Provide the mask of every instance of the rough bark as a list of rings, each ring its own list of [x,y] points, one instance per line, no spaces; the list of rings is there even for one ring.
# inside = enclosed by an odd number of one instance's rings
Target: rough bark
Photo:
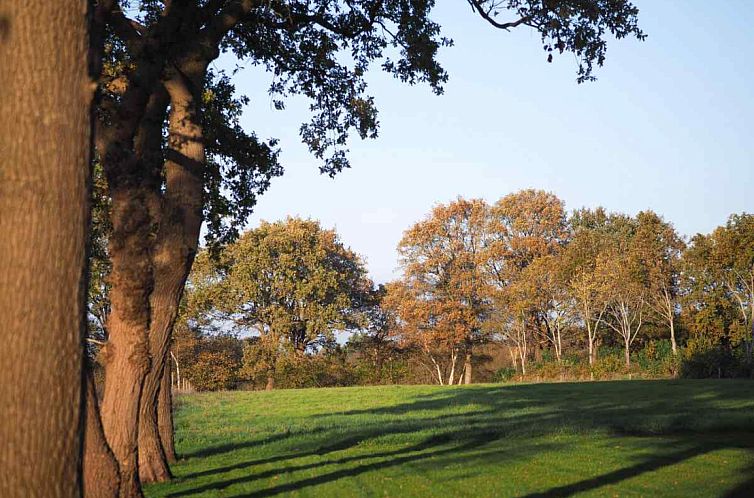
[[[102,353],[106,376],[101,411],[101,416],[107,440],[119,464],[121,476],[121,497],[141,496],[137,466],[137,439],[139,403],[144,378],[149,367],[147,336],[149,319],[148,302],[150,275],[151,271],[148,246],[150,223],[144,193],[137,188],[126,188],[115,190],[111,187],[113,202],[113,233],[110,244],[110,252],[112,265],[110,298],[112,305],[108,326],[109,340]]]
[[[153,248],[153,228],[159,213],[160,167],[162,163],[160,149],[162,123],[168,99],[157,93],[149,97],[141,119],[133,134],[133,138],[120,127],[116,130],[116,139],[105,150],[103,162],[107,174],[112,202],[111,212],[112,232],[109,239],[109,251],[111,259],[110,290],[111,312],[108,319],[108,342],[103,349],[102,357],[105,370],[105,387],[101,407],[101,417],[106,438],[119,464],[121,479],[120,497],[142,497],[138,473],[138,436],[140,400],[145,378],[150,366],[148,336],[151,319],[149,298],[153,287],[153,271],[151,255]]]
[[[84,498],[113,498],[118,496],[120,479],[118,465],[105,439],[100,419],[97,395],[91,372],[86,371],[86,403],[83,466]]]
[[[159,429],[158,396],[162,381],[162,374],[158,380],[157,389],[154,388],[154,379],[149,378],[155,375],[151,370],[147,375],[140,403],[138,442],[138,453],[139,477],[142,483],[161,482],[171,479],[172,475],[169,468],[167,457],[164,451]],[[153,398],[155,402],[150,402]]]
[[[38,0],[17,0],[0,2],[0,152],[0,308],[3,312],[0,339],[4,358],[8,359],[0,372],[0,497],[68,497],[81,495],[81,464],[83,408],[83,342],[85,309],[85,255],[90,170],[92,86],[88,71],[87,1],[79,0],[48,2]]]
[[[165,165],[165,192],[163,196],[157,240],[152,254],[154,287],[150,297],[151,323],[149,334],[149,350],[152,363],[145,379],[141,400],[139,426],[139,474],[143,482],[159,482],[171,479],[168,463],[159,438],[157,412],[158,394],[169,350],[169,344],[181,297],[198,245],[202,216],[203,194],[203,168],[205,160],[203,133],[198,112],[197,99],[193,92],[198,87],[201,77],[194,82],[185,80],[185,72],[178,72],[165,81],[165,88],[170,97],[171,109],[169,120],[169,148]]]
[[[158,424],[160,439],[165,457],[169,464],[173,464],[177,461],[174,442],[173,407],[172,396],[171,375],[170,362],[168,361],[165,367],[158,397]]]

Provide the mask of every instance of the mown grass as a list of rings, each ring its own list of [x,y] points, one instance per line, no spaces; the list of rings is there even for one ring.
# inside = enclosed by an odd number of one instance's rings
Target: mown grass
[[[511,496],[544,497],[578,496],[715,497],[754,496],[754,382],[677,380],[511,385],[480,385],[460,387],[401,386],[194,394],[178,398],[176,446],[183,458],[174,468],[175,481],[146,488],[148,497],[221,496],[229,497],[290,495],[327,497],[350,496]]]

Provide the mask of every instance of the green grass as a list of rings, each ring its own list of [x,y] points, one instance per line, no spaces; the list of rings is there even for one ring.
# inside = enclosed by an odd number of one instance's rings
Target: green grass
[[[514,496],[543,497],[578,496],[715,497],[754,496],[754,381],[635,381],[455,387],[403,386],[195,394],[178,398],[176,446],[183,459],[174,467],[175,480],[146,488],[148,497],[215,496],[422,496]]]

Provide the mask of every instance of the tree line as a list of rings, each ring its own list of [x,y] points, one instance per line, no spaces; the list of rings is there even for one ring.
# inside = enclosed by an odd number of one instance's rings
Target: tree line
[[[229,388],[244,383],[253,388],[272,388],[277,380],[287,387],[433,381],[439,384],[472,383],[475,364],[484,368],[492,350],[506,349],[509,361],[504,366],[522,378],[541,375],[543,357],[562,378],[574,375],[572,363],[585,363],[579,371],[601,376],[600,350],[614,360],[617,347],[623,359],[609,367],[611,375],[641,374],[648,364],[632,365],[637,353],[642,360],[664,354],[662,366],[652,367],[654,375],[751,376],[754,333],[754,215],[732,215],[724,226],[685,241],[670,223],[650,210],[633,216],[586,208],[567,213],[563,202],[550,192],[525,190],[505,196],[491,205],[480,199],[462,199],[435,206],[427,217],[406,230],[398,247],[402,276],[378,288],[367,278],[363,260],[344,246],[333,230],[325,230],[315,221],[292,218],[254,228],[214,257],[208,249],[199,255],[189,281],[176,348],[199,389]],[[214,365],[205,351],[223,344],[226,358]],[[352,333],[350,339],[337,341],[337,333]]]
[[[288,97],[300,94],[310,100],[310,119],[300,127],[301,138],[328,175],[348,167],[348,134],[376,138],[378,124],[375,100],[367,93],[365,79],[369,68],[378,67],[406,84],[424,83],[440,95],[448,76],[437,59],[439,49],[452,44],[431,17],[433,2],[362,0],[356,2],[220,0],[169,1],[69,0],[47,8],[35,2],[12,0],[0,6],[0,57],[16,70],[2,72],[2,224],[0,301],[10,317],[2,331],[8,355],[20,359],[3,374],[3,427],[0,463],[7,471],[0,485],[2,496],[142,496],[141,483],[171,479],[169,464],[174,458],[166,361],[186,279],[198,250],[201,226],[206,226],[208,247],[220,248],[234,239],[271,179],[282,174],[277,140],[261,138],[240,126],[239,117],[249,101],[233,84],[233,78],[211,65],[221,54],[238,60],[243,71],[258,68],[274,75],[270,89],[275,107],[282,110]],[[594,79],[593,70],[605,61],[608,37],[645,39],[637,21],[638,9],[626,0],[605,2],[466,0],[471,13],[498,30],[528,27],[538,34],[548,60],[565,51],[576,56],[579,83]],[[107,300],[87,300],[87,255],[91,255],[91,287],[106,291]],[[84,351],[96,355],[105,377],[97,387]],[[83,346],[88,313],[100,317],[96,337]],[[34,463],[24,455],[40,455]]]
[[[399,245],[403,277],[387,287],[386,306],[395,313],[396,338],[420,346],[436,371],[437,383],[453,383],[461,372],[469,383],[475,346],[493,339],[507,345],[516,368],[525,375],[530,359],[547,349],[559,365],[569,348],[582,348],[590,365],[595,365],[600,343],[621,345],[626,369],[631,369],[631,352],[635,344],[662,335],[669,341],[673,356],[679,356],[679,323],[683,324],[685,346],[696,353],[715,351],[738,358],[744,371],[751,371],[754,309],[754,216],[746,214],[735,215],[710,235],[697,235],[687,244],[670,223],[652,211],[643,211],[632,217],[621,213],[607,213],[603,208],[578,210],[568,216],[560,199],[544,191],[526,190],[506,196],[490,206],[482,200],[461,199],[435,207],[430,215],[407,231]]]

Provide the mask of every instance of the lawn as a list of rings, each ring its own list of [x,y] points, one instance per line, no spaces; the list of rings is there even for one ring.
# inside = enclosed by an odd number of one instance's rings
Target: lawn
[[[182,458],[174,468],[175,478],[171,483],[148,486],[147,497],[220,496],[398,496],[511,496],[544,497],[577,496],[715,497],[754,496],[754,382],[673,380],[513,385],[478,385],[462,387],[400,386],[193,394],[178,397],[176,444]]]

